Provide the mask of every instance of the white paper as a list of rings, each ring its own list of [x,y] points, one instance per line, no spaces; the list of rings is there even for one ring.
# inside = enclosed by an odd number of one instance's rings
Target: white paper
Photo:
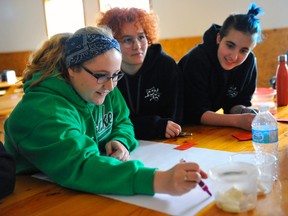
[[[228,162],[230,155],[234,154],[233,152],[229,152],[214,150],[193,147],[186,150],[177,150],[175,149],[178,145],[167,144],[163,143],[139,140],[139,146],[131,153],[130,160],[139,160],[143,162],[146,167],[155,167],[161,170],[165,170],[169,169],[179,162],[182,159],[189,161],[198,163],[203,170],[207,171],[212,167],[216,165]],[[100,195],[128,203],[162,212],[168,214],[173,215],[190,216],[194,215],[204,207],[214,200],[213,196],[211,197],[199,187],[197,187],[188,193],[181,196],[172,196],[164,194],[155,194],[154,196],[142,195],[125,196],[117,195]],[[48,177],[40,173],[32,175],[33,177],[48,181],[52,181]],[[204,180],[208,188],[211,183],[209,179]]]
[[[229,162],[229,156],[233,154],[232,152],[228,152],[198,148],[194,147],[183,151],[174,149],[177,145],[146,141],[140,140],[138,148],[131,153],[131,159],[140,160],[148,167],[156,167],[161,170],[165,170],[169,169],[179,162],[181,158],[189,161],[197,162],[204,171],[208,171],[208,169],[218,164]],[[155,194],[153,197],[144,195],[125,196],[115,195],[103,195],[107,197],[147,208],[173,215],[189,216],[194,215],[204,207],[215,200],[199,187],[197,187],[188,193],[181,196],[173,196],[162,194]],[[211,185],[210,180],[208,179],[204,181],[208,187]]]

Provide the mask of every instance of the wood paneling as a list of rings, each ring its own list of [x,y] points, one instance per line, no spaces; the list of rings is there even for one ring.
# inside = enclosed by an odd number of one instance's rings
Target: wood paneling
[[[21,76],[28,60],[29,56],[31,53],[31,51],[21,51],[17,52],[14,52],[0,53],[0,71],[5,70],[15,70],[17,76]]]
[[[279,54],[284,54],[288,49],[288,28],[283,28],[279,29],[263,30],[264,39],[262,43],[258,44],[254,50],[253,50],[257,58],[258,68],[259,72],[257,84],[258,87],[269,87],[269,81],[272,76],[275,75],[278,62],[277,58]],[[159,41],[162,45],[165,52],[173,57],[177,62],[184,55],[192,48],[198,44],[202,42],[202,36],[197,36],[193,37],[177,38],[169,39],[165,39]],[[0,53],[0,71],[7,69],[11,69],[16,71],[17,76],[21,76],[26,65],[28,58],[32,51],[22,51],[18,52]]]
[[[258,45],[257,46],[254,50],[254,52],[257,58],[257,63],[259,72],[258,79],[258,86],[261,87],[268,87],[269,85],[269,81],[272,76],[276,75],[276,71],[278,64],[278,55],[284,54],[287,52],[288,48],[288,28],[285,28],[281,29],[275,29],[267,30],[263,31],[264,38],[263,42]]]
[[[171,56],[178,62],[181,58],[184,55],[191,49],[197,45],[197,44],[202,43],[202,36],[194,36],[196,37],[192,37],[178,38],[161,40],[158,42],[160,42],[162,46],[164,51]]]

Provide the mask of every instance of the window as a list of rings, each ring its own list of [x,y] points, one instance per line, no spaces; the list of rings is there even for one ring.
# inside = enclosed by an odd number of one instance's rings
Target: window
[[[101,12],[105,12],[111,8],[116,7],[134,7],[141,8],[149,12],[150,10],[150,0],[99,0],[100,8],[100,10]]]
[[[72,33],[81,28],[85,26],[84,14],[83,1],[81,0],[44,0],[44,5],[46,20],[46,25],[48,37],[49,38],[55,34],[63,32],[70,32]]]
[[[44,4],[44,9],[46,21],[46,26],[48,37],[49,38],[54,35],[58,33],[66,32],[70,32],[72,33],[81,28],[85,27],[84,9],[83,0],[43,0]],[[150,11],[151,0],[99,0],[99,7],[101,12],[104,12],[113,7],[134,7],[141,8],[147,11]],[[92,1],[98,1],[94,0]]]

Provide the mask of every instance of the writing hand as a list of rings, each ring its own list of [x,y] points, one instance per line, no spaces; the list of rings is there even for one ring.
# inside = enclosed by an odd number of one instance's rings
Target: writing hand
[[[113,157],[121,161],[125,161],[129,159],[129,152],[125,146],[120,142],[118,141],[113,140],[109,142],[105,145],[106,153],[106,155],[109,156]]]

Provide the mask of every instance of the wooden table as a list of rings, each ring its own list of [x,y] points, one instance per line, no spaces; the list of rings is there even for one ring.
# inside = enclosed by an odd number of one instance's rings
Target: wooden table
[[[0,96],[0,141],[4,142],[4,122],[9,115],[10,114],[21,99],[22,98],[24,93],[22,92],[17,92],[17,93],[2,95],[4,96]]]
[[[16,83],[12,83],[5,81],[0,81],[0,89],[6,89],[15,84]],[[17,77],[17,82],[23,82],[20,80],[24,79],[21,77]]]
[[[6,81],[1,81],[0,84],[0,89],[3,89],[8,88],[15,83],[9,83]]]
[[[11,195],[0,201],[0,215],[88,215],[166,215],[166,214],[141,207],[96,195],[79,192],[63,188],[55,184],[35,179],[29,176],[18,176],[16,184],[15,192]],[[257,208],[249,212],[238,214],[229,214],[218,209],[213,202],[200,211],[197,215],[239,215],[243,216],[252,215],[274,215],[280,216],[288,215],[288,135],[288,123],[279,123],[279,150],[280,172],[279,181],[275,182],[272,192],[265,196],[258,197]],[[188,137],[165,140],[159,140],[157,141],[174,144],[181,144],[186,141],[193,141],[197,143],[197,147],[228,151],[242,151],[253,150],[252,141],[239,141],[231,135],[235,133],[244,132],[243,130],[235,128],[202,126],[195,126],[191,127],[184,127],[185,131],[193,132],[193,137]],[[278,109],[276,117],[283,118],[288,116],[288,107]]]
[[[6,94],[0,97],[0,116],[5,116],[10,114],[14,108],[18,103],[21,99],[24,93],[22,92],[16,92],[18,93]]]
[[[22,81],[23,78],[21,77],[17,77],[17,79],[16,83],[13,83],[5,81],[1,81],[0,84],[0,96],[4,95],[8,92],[14,91],[14,89],[22,87],[23,84]]]

